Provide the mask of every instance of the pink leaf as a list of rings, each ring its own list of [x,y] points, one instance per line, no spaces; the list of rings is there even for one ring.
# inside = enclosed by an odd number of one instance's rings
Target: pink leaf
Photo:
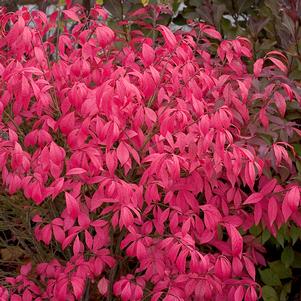
[[[125,142],[120,142],[120,143],[117,149],[117,157],[120,162],[121,166],[123,166],[129,159],[129,152],[127,148],[124,143]]]
[[[56,225],[52,225],[53,233],[54,237],[59,243],[63,243],[63,242],[65,238],[65,233],[62,229],[62,228]]]
[[[243,242],[241,234],[238,231],[235,227],[230,224],[229,223],[226,227],[228,234],[231,240],[231,244],[232,254],[234,256],[241,256],[243,248]]]
[[[78,233],[74,233],[72,234],[71,234],[65,238],[62,244],[62,250],[64,250],[72,241],[77,234]]]
[[[285,222],[287,222],[289,218],[292,214],[292,211],[290,205],[289,206],[287,195],[286,196],[282,204],[282,212],[284,219]]]
[[[264,195],[267,195],[271,193],[274,189],[277,183],[277,180],[276,179],[272,179],[268,181],[262,188],[260,192]]]
[[[279,68],[279,69],[285,73],[287,73],[287,67],[278,59],[271,57],[266,58],[273,62],[273,64]]]
[[[152,64],[155,58],[155,53],[154,49],[150,46],[148,44],[144,43],[142,46],[142,51],[143,63],[144,63],[146,67]]]
[[[239,285],[234,294],[234,301],[242,301],[244,296],[244,289],[242,285]]]
[[[63,12],[66,16],[74,21],[81,23],[79,22],[81,22],[78,16],[74,11],[70,9],[71,10],[63,10]]]
[[[187,250],[183,250],[181,251],[180,251],[178,256],[176,260],[176,266],[178,269],[180,273],[185,273],[186,267],[186,260],[188,255],[188,251]]]
[[[275,92],[274,95],[274,100],[277,108],[282,118],[285,116],[286,108],[286,102],[284,96],[278,92]]]
[[[253,70],[255,77],[261,76],[260,75],[262,71],[264,60],[262,59],[258,59],[254,64]]]
[[[247,185],[252,189],[253,189],[255,181],[256,174],[255,171],[254,164],[251,162],[249,162],[246,167],[245,170],[245,177]]]
[[[216,261],[214,268],[214,273],[215,271],[216,276],[223,280],[230,278],[231,274],[231,266],[230,262],[226,257],[222,256],[220,256]]]
[[[253,286],[249,286],[246,291],[245,297],[245,301],[257,301],[258,299],[257,293],[255,288]]]
[[[133,215],[131,211],[128,207],[124,206],[123,206],[120,213],[120,226],[122,227],[124,224],[127,227],[131,225],[133,223],[134,219]]]
[[[68,9],[70,8],[72,4],[72,0],[66,0],[66,4]]]
[[[261,203],[256,203],[254,207],[254,224],[257,225],[258,225],[262,217],[262,207]]]
[[[276,166],[279,166],[281,162],[284,148],[283,147],[276,144],[273,144],[273,150],[275,155],[276,161]]]
[[[51,224],[46,225],[41,231],[42,235],[42,239],[43,241],[46,245],[50,245],[49,244],[51,240],[52,236]]]
[[[77,300],[79,300],[81,297],[83,295],[85,282],[84,279],[83,279],[79,277],[76,276],[72,277],[71,282],[74,294]]]
[[[22,301],[31,301],[33,300],[33,296],[31,292],[27,289],[23,292]]]
[[[20,270],[21,275],[26,276],[28,275],[32,268],[32,264],[30,263],[23,265],[22,266]]]
[[[76,257],[78,255],[81,250],[81,242],[78,235],[77,235],[74,241],[73,246],[73,253]]]
[[[112,43],[115,37],[115,33],[114,32],[110,27],[106,26],[98,26],[96,29],[96,35],[100,46],[104,48]]]
[[[248,273],[255,282],[255,279],[256,273],[254,264],[248,257],[244,256],[243,257],[243,261],[244,259],[246,269]]]
[[[99,281],[97,287],[101,295],[106,295],[108,291],[109,283],[109,281],[104,277],[102,277]]]
[[[163,36],[165,40],[167,46],[172,49],[177,45],[177,41],[175,36],[171,31],[170,29],[163,25],[159,25],[159,29]]]
[[[61,120],[59,122],[60,128],[63,133],[63,134],[67,135],[68,134],[74,129],[75,121],[75,115],[74,111],[71,112],[63,116]]]
[[[77,175],[82,174],[87,172],[85,169],[81,168],[73,168],[69,170],[68,171],[66,174],[67,176],[72,175]]]
[[[245,201],[243,204],[245,205],[250,204],[254,204],[259,202],[263,199],[264,195],[263,194],[259,192],[260,193],[254,193],[249,196]]]
[[[269,125],[269,121],[266,114],[266,110],[267,109],[264,108],[260,109],[259,116],[259,118],[261,122],[265,129],[267,129]]]
[[[76,218],[78,215],[80,211],[79,203],[78,202],[72,195],[67,192],[65,192],[66,205],[68,214],[73,218]]]
[[[199,26],[200,30],[206,34],[210,37],[216,39],[220,41],[222,40],[222,38],[221,34],[212,27],[204,24],[202,23],[200,23]]]
[[[39,63],[43,63],[44,60],[45,62],[45,58],[43,50],[39,47],[34,47],[34,51],[35,55],[36,58]]]
[[[274,222],[276,219],[278,211],[278,203],[276,199],[277,198],[272,197],[269,199],[268,208],[268,217],[270,226],[272,226]]]
[[[158,301],[163,293],[161,292],[157,292],[153,294],[151,300],[152,301]]]
[[[285,198],[287,198],[287,201],[289,206],[293,213],[294,212],[298,209],[298,208],[300,201],[300,193],[299,188],[295,186],[288,192],[287,193]]]

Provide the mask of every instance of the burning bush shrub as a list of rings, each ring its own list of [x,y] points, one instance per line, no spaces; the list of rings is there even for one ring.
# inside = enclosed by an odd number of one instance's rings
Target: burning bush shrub
[[[255,267],[265,265],[264,248],[259,238],[250,230],[256,224],[276,237],[281,226],[300,227],[300,187],[295,177],[299,159],[292,144],[299,139],[301,133],[296,124],[285,120],[285,114],[300,104],[299,88],[286,77],[286,56],[272,50],[263,58],[253,61],[252,46],[247,39],[224,40],[214,28],[202,23],[190,23],[190,31],[173,33],[163,25],[151,29],[152,35],[147,35],[139,30],[130,31],[127,39],[105,25],[106,13],[96,5],[88,19],[77,6],[48,17],[43,12],[23,10],[7,14],[2,13],[0,49],[1,120],[0,159],[2,189],[1,202],[8,200],[29,214],[31,220],[24,226],[32,228],[33,241],[22,241],[32,252],[30,261],[21,268],[19,275],[2,279],[1,300],[91,300],[95,290],[105,300],[194,300],[258,300],[262,290],[256,280]],[[74,22],[73,26],[61,20],[62,16]],[[135,14],[148,13],[146,7]]]

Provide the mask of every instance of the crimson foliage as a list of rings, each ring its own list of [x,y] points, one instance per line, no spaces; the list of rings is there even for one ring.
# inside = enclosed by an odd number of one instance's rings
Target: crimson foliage
[[[2,281],[1,300],[89,300],[92,288],[97,286],[99,296],[107,300],[184,300],[239,300],[256,301],[262,293],[256,279],[255,267],[265,264],[264,249],[259,240],[249,232],[251,227],[259,224],[275,236],[283,224],[301,226],[300,205],[300,187],[294,179],[296,172],[294,148],[289,143],[301,135],[295,124],[284,119],[288,106],[299,105],[301,100],[299,88],[286,77],[286,57],[274,50],[254,62],[250,42],[242,37],[232,40],[222,40],[221,35],[212,27],[202,23],[190,23],[190,31],[173,33],[162,24],[156,28],[160,35],[147,36],[138,30],[131,31],[125,42],[119,34],[105,25],[106,14],[100,6],[93,9],[88,21],[79,6],[63,11],[63,16],[76,24],[62,23],[60,14],[56,11],[48,19],[43,12],[22,10],[7,14],[2,11],[0,49],[1,121],[0,156],[1,180],[9,196],[21,193],[36,214],[32,217],[35,239],[52,250],[52,258],[45,262],[34,260],[22,267],[17,277],[8,277]]]

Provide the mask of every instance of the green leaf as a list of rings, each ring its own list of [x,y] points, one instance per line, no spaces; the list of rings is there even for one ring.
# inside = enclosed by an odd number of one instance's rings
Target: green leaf
[[[290,247],[286,247],[283,251],[281,255],[281,260],[284,264],[287,267],[291,266],[294,261],[295,254],[293,249]]]
[[[265,284],[271,286],[281,286],[281,282],[279,276],[272,271],[272,269],[268,268],[264,270],[259,270],[259,271],[261,278],[261,279],[264,283]]]
[[[286,117],[286,120],[290,121],[298,119],[301,117],[300,112],[291,112],[287,114],[286,113],[285,119]]]
[[[262,232],[261,241],[262,239],[262,244],[266,244],[264,243],[266,242],[270,239],[271,235],[271,233],[266,229]]]
[[[294,245],[301,236],[301,229],[297,227],[294,225],[292,225],[290,229],[290,236],[292,240],[292,244]]]
[[[284,231],[284,226],[282,226],[278,231],[276,239],[278,243],[282,246],[283,249],[284,247],[284,240],[285,234],[284,236],[285,229]]]
[[[299,175],[301,172],[301,161],[299,160],[296,161],[296,165]]]
[[[296,153],[300,156],[301,156],[301,144],[293,144],[294,149]]]
[[[291,291],[291,287],[292,283],[290,280],[290,282],[285,284],[282,289],[280,295],[280,301],[287,301],[288,299],[288,295]]]
[[[301,267],[301,253],[299,252],[295,252],[294,261],[292,264],[293,269],[294,268],[296,268],[300,269]]]
[[[277,233],[277,241],[283,248],[284,246],[284,237],[283,233]]]
[[[260,225],[255,225],[251,227],[249,231],[252,235],[256,237],[259,236],[262,231]]]
[[[292,273],[291,269],[286,267],[280,260],[275,261],[271,262],[270,261],[269,265],[272,271],[276,274],[277,274],[280,279],[285,279],[290,278],[292,277]]]
[[[149,0],[141,0],[141,2],[143,6],[147,6],[149,4]]]
[[[269,286],[263,286],[262,291],[262,296],[264,301],[279,301],[278,295],[276,291],[273,287]]]

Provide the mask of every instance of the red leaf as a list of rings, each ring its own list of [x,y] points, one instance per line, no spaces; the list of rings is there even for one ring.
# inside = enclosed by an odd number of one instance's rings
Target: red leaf
[[[99,281],[97,287],[101,295],[106,295],[108,291],[109,283],[109,281],[104,277],[102,277]]]
[[[85,231],[85,241],[88,248],[89,249],[91,250],[92,248],[93,242],[93,238],[91,234],[86,230]]]
[[[277,108],[282,118],[283,117],[284,117],[286,110],[286,102],[284,96],[278,92],[275,92],[274,95],[274,100]]]
[[[254,164],[251,162],[249,162],[246,168],[246,179],[247,183],[251,189],[253,189],[255,181],[256,174],[255,171]]]
[[[78,235],[77,235],[74,241],[73,246],[73,253],[76,257],[79,253],[81,248],[81,242]]]
[[[34,51],[35,55],[36,58],[39,63],[43,63],[43,62],[45,59],[44,53],[42,49],[39,47],[34,47]]]
[[[150,46],[148,44],[144,43],[142,46],[142,51],[143,63],[144,63],[146,67],[152,64],[155,58],[155,53],[154,49]]]
[[[220,33],[214,29],[210,28],[207,28],[202,31],[207,34],[209,36],[220,41],[222,40],[222,37]]]
[[[125,142],[120,142],[120,143],[117,149],[117,157],[120,162],[121,166],[123,166],[129,159],[129,152],[127,148],[124,143]]]
[[[295,186],[288,192],[287,193],[285,198],[287,198],[287,202],[291,210],[294,212],[297,210],[300,202],[300,193],[299,188]]]
[[[266,58],[273,62],[273,64],[279,68],[279,69],[285,73],[287,73],[287,67],[278,59],[271,57]]]
[[[31,270],[32,268],[32,264],[30,263],[28,263],[24,265],[23,264],[20,270],[20,274],[24,276],[27,276]]]
[[[254,224],[257,225],[258,225],[262,217],[262,207],[261,203],[256,203],[254,207]]]
[[[64,250],[72,241],[77,234],[78,233],[73,233],[71,234],[65,238],[62,244],[62,250]]]
[[[282,205],[282,211],[285,223],[286,222],[287,222],[292,213],[292,211],[288,203],[288,199],[289,198],[285,197],[283,202]]]
[[[268,217],[270,226],[272,226],[277,216],[278,210],[278,204],[277,200],[273,197],[272,196],[269,200],[268,209]]]
[[[78,215],[80,211],[79,203],[78,202],[72,195],[67,192],[65,192],[65,196],[66,202],[67,212],[71,217],[72,218],[76,218]]]
[[[263,108],[261,110],[260,108],[259,117],[259,118],[261,122],[264,127],[265,128],[267,129],[269,125],[269,121],[266,114],[266,110],[267,109]]]
[[[244,256],[243,257],[243,261],[244,259],[246,269],[253,280],[255,280],[256,272],[255,273],[255,268],[254,264],[248,257]]]
[[[211,26],[207,25],[203,23],[200,23],[199,25],[200,31],[205,33],[206,34],[210,37],[216,39],[220,41],[222,40],[222,37],[220,33]]]
[[[239,285],[234,294],[234,301],[242,301],[244,296],[244,289],[242,285]]]
[[[167,46],[172,49],[177,45],[177,41],[175,36],[171,31],[170,29],[163,25],[159,25],[159,30],[162,34],[165,40]]]
[[[65,233],[62,229],[62,228],[56,225],[52,225],[52,226],[54,237],[59,243],[63,243],[63,242],[65,238]]]
[[[258,77],[261,73],[263,66],[264,60],[262,59],[258,59],[254,64],[253,70],[255,77]]]
[[[237,256],[241,257],[243,248],[243,242],[242,237],[239,232],[235,227],[230,224],[229,223],[226,227],[228,234],[231,240],[231,244],[232,254],[233,256]]]
[[[274,189],[277,183],[277,180],[275,179],[271,179],[273,180],[269,180],[262,188],[260,192],[264,195],[267,195],[271,193]]]
[[[87,172],[85,169],[81,168],[73,168],[69,170],[66,174],[67,176],[72,175],[77,175],[82,174]]]
[[[181,251],[180,251],[176,261],[176,266],[178,269],[180,273],[185,273],[186,267],[186,261],[188,254],[188,250],[183,250]]]
[[[253,204],[257,203],[263,199],[264,195],[261,193],[253,193],[253,194],[249,196],[243,204],[245,205],[249,204]]]
[[[71,282],[73,289],[74,294],[77,300],[79,300],[83,294],[84,290],[85,283],[84,279],[81,278],[77,276],[73,276],[71,279]]]
[[[286,61],[287,61],[287,57],[281,52],[276,50],[271,50],[273,51],[269,51],[266,55],[266,57],[271,55],[275,55],[279,56],[285,60]]]
[[[27,72],[31,74],[38,75],[43,75],[43,72],[39,69],[35,67],[25,67],[23,70],[23,72]]]
[[[98,26],[96,29],[96,34],[99,45],[104,48],[105,47],[113,42],[114,38],[115,38],[115,34],[113,30],[109,27],[105,26]]]
[[[66,0],[66,4],[68,9],[70,8],[72,4],[72,0]]]
[[[223,280],[230,278],[231,274],[231,266],[230,262],[226,257],[222,256],[220,256],[216,261],[214,268],[214,273],[215,271],[216,276]]]
[[[81,23],[79,22],[81,22],[77,14],[72,10],[63,10],[63,12],[66,16],[74,21]]]
[[[52,234],[51,225],[49,224],[47,225],[43,228],[41,232],[42,234],[42,239],[46,245],[49,245],[50,241],[52,237]]]
[[[275,155],[276,161],[276,166],[279,166],[282,159],[283,152],[284,148],[283,147],[276,144],[273,145],[273,150]]]
[[[128,207],[124,206],[121,208],[120,217],[120,227],[121,229],[123,225],[127,227],[133,224],[134,219],[133,215],[131,211]]]
[[[74,111],[71,112],[63,116],[61,120],[59,121],[59,125],[61,130],[63,134],[67,135],[68,134],[74,129],[75,123],[75,115]]]
[[[257,295],[256,288],[255,290],[254,286],[249,286],[246,291],[245,297],[245,301],[257,301],[259,299]]]

